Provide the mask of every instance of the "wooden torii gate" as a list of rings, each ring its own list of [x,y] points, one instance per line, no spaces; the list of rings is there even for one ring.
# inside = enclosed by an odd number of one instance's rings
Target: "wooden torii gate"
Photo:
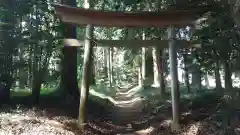
[[[72,24],[77,25],[84,26],[90,24],[94,26],[111,27],[132,27],[149,28],[153,27],[160,28],[168,28],[168,40],[152,40],[154,41],[146,40],[95,40],[95,45],[123,47],[138,47],[157,46],[161,48],[165,48],[169,47],[170,69],[171,79],[172,77],[171,85],[172,103],[173,119],[172,124],[174,128],[179,126],[180,117],[179,116],[179,104],[178,106],[180,96],[179,91],[178,77],[177,68],[177,58],[176,47],[199,47],[199,44],[195,44],[194,41],[176,40],[175,28],[182,28],[187,26],[191,26],[195,27],[198,23],[207,18],[203,18],[204,14],[208,12],[210,8],[199,8],[184,10],[175,10],[163,11],[155,13],[151,12],[142,12],[134,13],[103,11],[92,10],[90,9],[76,8],[58,4],[54,5],[57,14],[63,22]],[[87,38],[82,41],[78,41],[74,39],[64,39],[64,45],[71,46],[83,46],[85,42],[89,42],[94,39]],[[86,51],[84,55],[84,63],[88,63],[91,56],[87,53],[90,51]],[[88,81],[87,76],[87,72],[83,72],[83,80]],[[89,69],[90,67],[88,64],[84,65],[83,69]]]

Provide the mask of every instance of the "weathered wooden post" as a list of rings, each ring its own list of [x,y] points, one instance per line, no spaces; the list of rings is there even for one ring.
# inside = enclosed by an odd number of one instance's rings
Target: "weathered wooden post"
[[[93,63],[92,54],[93,56],[93,46],[92,42],[93,32],[94,28],[93,25],[89,24],[86,27],[86,31],[84,53],[83,70],[81,86],[80,97],[79,114],[78,121],[78,125],[80,129],[84,128],[84,127],[86,120],[87,104],[89,92],[90,78],[89,80],[91,70],[93,69],[91,67]],[[93,5],[90,4],[90,0],[85,0],[85,8],[89,8]]]
[[[180,126],[179,123],[180,119],[179,112],[180,114],[179,107],[179,95],[180,97],[179,88],[178,78],[177,63],[177,55],[176,48],[175,37],[176,33],[175,32],[175,28],[172,26],[171,25],[168,29],[169,48],[169,52],[170,66],[171,84],[171,88],[172,106],[172,112],[173,118],[171,128],[174,131],[179,130]]]

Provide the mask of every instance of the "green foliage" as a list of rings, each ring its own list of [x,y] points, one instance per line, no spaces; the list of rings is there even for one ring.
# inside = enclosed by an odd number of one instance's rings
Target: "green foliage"
[[[196,33],[200,40],[203,45],[203,47],[204,48],[196,50],[201,53],[199,53],[201,57],[200,61],[202,66],[208,68],[208,69],[215,68],[210,66],[217,61],[219,61],[223,62],[228,61],[233,64],[238,59],[239,55],[238,43],[239,41],[237,40],[239,32],[235,26],[232,18],[230,18],[230,14],[228,11],[228,7],[226,6],[221,6],[223,7],[216,8],[216,9],[212,14],[212,15],[215,19],[208,22],[209,26],[204,28]]]
[[[20,76],[19,72],[23,71],[27,72],[26,78],[24,84],[28,88],[32,87],[32,82],[33,78],[41,78],[41,83],[43,83],[43,88],[58,86],[60,71],[56,65],[60,58],[60,43],[59,39],[63,38],[61,32],[64,26],[55,15],[53,7],[49,3],[55,2],[52,0],[42,0],[38,1],[34,0],[13,0],[0,5],[0,69],[0,79],[9,81],[14,79],[15,81],[19,80]],[[220,65],[227,61],[231,66],[232,69],[239,69],[239,29],[235,26],[233,21],[229,12],[229,7],[220,2],[216,2],[211,14],[214,19],[210,19],[206,22],[207,26],[192,35],[192,29],[183,28],[177,30],[177,38],[184,39],[195,38],[202,43],[203,47],[199,49],[181,49],[178,53],[179,58],[183,58],[185,54],[187,62],[190,66],[196,66],[204,72],[211,72],[216,68],[215,63],[220,61]],[[100,10],[123,11],[156,11],[165,10],[168,8],[178,8],[186,6],[187,1],[183,1],[175,3],[172,1],[163,1],[129,0],[119,1],[103,0],[101,1],[93,0],[94,8]],[[114,78],[116,81],[116,73],[120,74],[118,79],[124,82],[137,83],[137,68],[141,63],[141,49],[136,49],[119,48],[113,57],[124,56],[122,66],[120,69],[117,64],[113,65]],[[126,39],[128,36],[128,28],[102,28],[96,27],[94,33],[95,39]],[[139,40],[143,38],[143,31],[147,40],[153,40],[166,39],[166,29],[146,28],[142,29],[134,28],[134,34],[132,38]],[[81,83],[83,55],[83,47],[78,50],[78,81]],[[168,75],[168,52],[166,52],[164,64],[164,72]],[[78,39],[82,39],[85,32],[85,28],[77,28]],[[101,65],[104,60],[99,52],[95,57],[99,57]],[[78,7],[83,7],[83,0],[77,0]],[[96,77],[96,78],[105,80],[101,83],[107,82],[106,76]],[[195,2],[197,6],[204,1]],[[178,33],[184,33],[182,37]],[[211,3],[209,0],[204,3]],[[96,66],[97,70],[101,67]]]

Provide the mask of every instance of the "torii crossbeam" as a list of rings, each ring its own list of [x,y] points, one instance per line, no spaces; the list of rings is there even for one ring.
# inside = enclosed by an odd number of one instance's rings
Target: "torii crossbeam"
[[[100,11],[81,8],[77,8],[59,4],[55,4],[54,6],[56,10],[56,14],[59,15],[64,22],[79,25],[84,25],[91,24],[95,26],[114,27],[143,27],[141,28],[155,27],[162,28],[170,26],[168,25],[173,25],[176,27],[193,26],[206,19],[205,13],[209,10],[209,8],[201,9],[202,10],[195,8],[196,9],[186,10],[173,10],[157,12],[120,12],[104,11]]]
[[[169,40],[93,40],[93,41],[94,46],[107,47],[119,47],[132,48],[149,47],[157,47],[160,49],[168,48]],[[177,48],[188,48],[192,47],[197,48],[201,48],[201,44],[200,44],[196,41],[177,40],[176,40]],[[63,42],[64,46],[67,47],[71,46],[72,47],[82,47],[85,45],[85,41],[84,40],[68,39],[64,39]]]

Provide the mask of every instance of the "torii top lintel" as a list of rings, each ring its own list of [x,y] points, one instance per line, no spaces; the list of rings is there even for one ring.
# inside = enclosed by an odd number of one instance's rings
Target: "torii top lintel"
[[[195,25],[197,19],[203,16],[203,14],[207,12],[209,10],[203,9],[197,9],[199,8],[188,10],[173,10],[157,12],[139,12],[135,13],[125,12],[101,11],[81,8],[77,8],[59,4],[54,4],[55,10],[56,10],[56,14],[60,17],[63,22],[78,25],[84,25],[91,24],[95,26],[112,27],[136,27],[147,28],[151,27],[164,28],[170,26],[168,25],[173,25],[177,27],[182,27]]]

